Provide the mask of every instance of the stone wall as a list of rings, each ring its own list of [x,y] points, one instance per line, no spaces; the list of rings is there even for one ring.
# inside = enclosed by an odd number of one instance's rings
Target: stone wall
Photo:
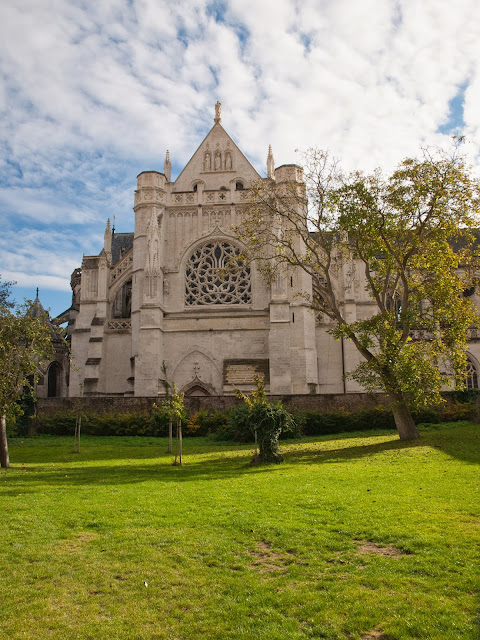
[[[154,403],[160,403],[163,398],[153,397],[99,397],[69,398],[42,398],[37,401],[37,414],[42,415],[51,415],[81,407],[84,412],[111,413],[124,413],[140,411],[149,411]],[[387,405],[388,401],[386,397],[381,395],[351,393],[338,395],[299,395],[269,396],[270,400],[274,402],[280,400],[286,408],[331,412],[341,409],[351,411],[374,407],[380,404]],[[199,397],[185,397],[185,403],[191,413],[197,411],[201,408],[206,409],[224,411],[230,407],[240,404],[241,400],[233,396],[203,396]]]

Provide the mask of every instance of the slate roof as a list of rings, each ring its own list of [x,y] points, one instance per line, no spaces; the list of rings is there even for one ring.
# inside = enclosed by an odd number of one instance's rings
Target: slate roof
[[[128,233],[115,233],[112,237],[112,264],[115,265],[119,261],[121,257],[132,249],[133,245],[134,232]],[[122,252],[122,246],[124,250],[122,254]]]

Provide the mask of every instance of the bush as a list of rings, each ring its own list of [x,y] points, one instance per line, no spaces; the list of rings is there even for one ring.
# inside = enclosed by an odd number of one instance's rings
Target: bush
[[[385,429],[396,429],[392,410],[380,405],[372,408],[349,412],[341,409],[336,412],[303,411],[296,418],[297,422],[301,419],[303,423],[303,434],[308,435],[326,435],[344,432]],[[435,423],[462,420],[472,420],[476,414],[476,405],[471,402],[464,403],[456,402],[450,402],[438,408],[427,408],[413,412],[413,417],[416,423]]]
[[[259,449],[252,462],[282,462],[283,458],[279,452],[279,437],[282,432],[292,430],[294,426],[294,420],[291,414],[284,409],[281,402],[273,403],[268,400],[262,378],[255,377],[255,383],[256,387],[249,395],[245,395],[239,391],[236,391],[237,396],[243,400],[244,404],[236,408],[229,414],[229,425],[240,435],[247,436],[248,432],[254,435],[255,441],[258,445]]]
[[[207,409],[201,409],[190,417],[187,423],[186,435],[199,436],[209,436],[218,432],[222,433],[227,425],[227,415],[217,410],[211,412]]]
[[[97,413],[82,413],[81,433],[85,434],[106,436],[110,435],[123,436],[135,435],[144,436],[165,436],[168,432],[168,417],[152,413],[150,416],[147,412],[134,412],[130,413],[101,414]],[[36,419],[36,433],[58,435],[74,435],[77,413],[75,409],[50,416],[39,415]]]
[[[292,411],[289,415],[290,430],[281,432],[281,438],[297,438],[303,435],[324,435],[363,430],[394,429],[395,425],[392,412],[386,407],[380,406],[354,411],[339,410],[334,412],[306,411]],[[130,435],[167,437],[168,433],[168,414],[162,406],[154,406],[150,412],[144,411],[101,414],[92,412],[82,412],[82,433],[93,435],[110,435],[125,436]],[[247,403],[230,408],[225,413],[215,410],[200,409],[186,421],[185,436],[207,436],[216,440],[232,440],[238,442],[254,442],[254,434],[251,427],[250,415],[251,411]],[[413,413],[415,423],[435,423],[460,420],[471,420],[476,418],[476,391],[446,393],[447,402],[439,408],[426,408]],[[77,413],[75,409],[56,413],[50,416],[40,415],[32,418],[30,406],[23,416],[16,416],[16,422],[9,421],[9,435],[27,435],[32,419],[36,432],[41,434],[74,435]],[[281,411],[288,413],[282,406]]]
[[[308,411],[302,412],[303,424],[303,433],[306,435],[326,435],[352,431],[372,429],[391,429],[395,427],[393,415],[389,410],[381,406],[373,408],[352,412],[341,410],[337,412],[328,412]]]

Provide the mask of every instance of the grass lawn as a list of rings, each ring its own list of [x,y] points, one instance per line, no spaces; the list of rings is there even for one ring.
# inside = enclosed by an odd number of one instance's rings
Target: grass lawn
[[[11,471],[0,471],[0,638],[44,639],[297,640],[312,638],[381,640],[478,640],[480,528],[480,426],[464,422],[423,427],[420,441],[402,443],[390,432],[347,434],[282,442],[283,465],[250,467],[251,447],[196,438],[184,439],[184,467],[173,467],[164,439],[125,437],[83,437],[81,454],[72,453],[74,439],[50,436],[10,440]]]

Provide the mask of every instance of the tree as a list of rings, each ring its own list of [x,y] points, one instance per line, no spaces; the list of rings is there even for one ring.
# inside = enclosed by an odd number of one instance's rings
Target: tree
[[[369,176],[356,171],[346,176],[326,152],[314,149],[305,154],[304,177],[283,181],[263,180],[252,187],[244,221],[237,231],[248,247],[247,257],[257,260],[264,275],[273,280],[283,268],[296,267],[305,270],[312,278],[312,290],[302,293],[336,338],[351,340],[363,358],[361,364],[348,374],[367,390],[383,390],[390,399],[400,439],[416,439],[419,435],[411,413],[412,408],[441,401],[440,390],[447,383],[463,386],[468,328],[477,321],[477,312],[471,300],[462,294],[476,283],[477,260],[474,229],[479,227],[480,188],[456,146],[451,154],[425,152],[419,159],[407,159],[386,179],[378,170]],[[347,290],[352,283],[368,292],[371,308],[369,318],[352,320],[346,313]]]
[[[9,300],[12,282],[0,282],[0,463],[2,468],[10,468],[7,439],[7,420],[13,417],[20,412],[19,402],[24,388],[32,388],[30,377],[41,372],[42,366],[53,356],[53,349],[50,328],[47,322],[47,315],[34,317],[29,314],[29,304],[17,306]]]
[[[255,388],[248,396],[236,389],[236,395],[244,401],[246,411],[232,411],[230,419],[236,427],[240,426],[246,428],[255,436],[255,455],[251,463],[266,462],[280,463],[284,460],[279,451],[279,438],[282,432],[291,431],[295,425],[293,416],[286,411],[280,402],[272,403],[268,401],[262,378],[255,376]],[[257,444],[260,450],[257,456]]]
[[[172,425],[173,421],[176,421],[177,434],[177,445],[175,455],[174,465],[182,465],[182,455],[183,451],[182,438],[182,427],[187,418],[187,410],[184,403],[184,392],[178,393],[178,392],[175,382],[173,382],[171,388],[171,392],[168,388],[167,399],[162,402],[162,408],[169,418],[169,447],[168,451],[172,453]],[[178,454],[179,460],[177,464],[177,455]]]
[[[173,427],[172,429],[173,421],[173,412],[171,411],[170,396],[170,385],[167,378],[167,373],[166,364],[164,360],[162,363],[162,371],[164,375],[163,380],[163,384],[165,392],[165,396],[166,400],[162,403],[164,407],[168,405],[168,409],[166,411],[168,415],[169,419],[168,444],[168,452],[172,454],[172,449]]]

